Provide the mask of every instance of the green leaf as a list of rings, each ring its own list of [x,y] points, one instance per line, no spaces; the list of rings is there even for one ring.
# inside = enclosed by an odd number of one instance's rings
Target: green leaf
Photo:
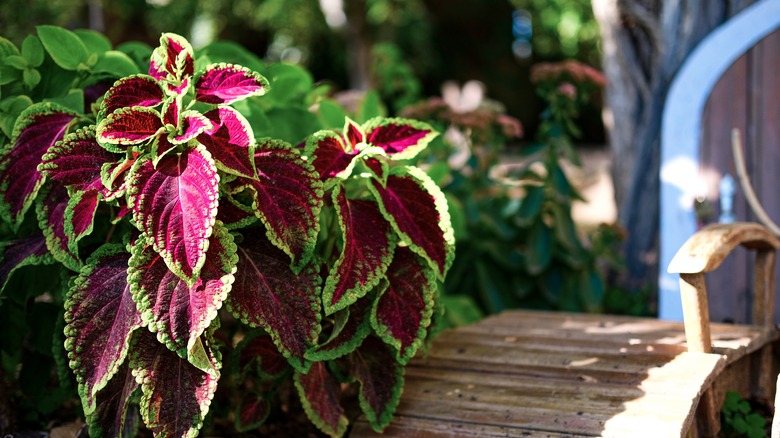
[[[528,237],[526,252],[526,261],[527,271],[533,275],[539,275],[549,265],[552,258],[552,232],[542,221],[538,221],[532,228]]]
[[[4,64],[18,70],[24,71],[23,70],[27,69],[28,65],[28,61],[24,57],[20,55],[10,55],[4,58]]]
[[[100,54],[95,65],[91,70],[95,73],[106,73],[116,78],[120,78],[140,73],[141,72],[136,64],[131,57],[121,51],[111,50]]]
[[[48,25],[42,25],[36,27],[39,36],[46,50],[55,62],[62,68],[66,70],[76,70],[80,64],[87,63],[89,56],[89,52],[86,46],[76,34],[66,29],[60,27]]]
[[[269,100],[276,102],[289,102],[301,98],[312,88],[313,80],[309,72],[299,67],[288,64],[275,64],[268,67],[264,75],[271,82],[271,88],[267,95]]]
[[[68,94],[64,96],[46,99],[43,101],[52,102],[58,104],[68,109],[70,109],[78,113],[84,111],[84,94],[83,89],[77,88],[69,90]]]
[[[363,123],[375,117],[385,117],[387,113],[387,110],[380,98],[379,94],[374,90],[370,90],[365,95],[361,101],[356,115],[358,123]]]
[[[93,52],[102,53],[111,50],[112,46],[108,38],[99,32],[89,29],[77,29],[73,31],[86,47],[89,52]]]
[[[0,85],[8,84],[18,80],[21,76],[21,72],[18,69],[14,68],[6,63],[6,58],[10,56],[21,56],[20,52],[13,43],[4,38],[0,37]]]
[[[33,104],[32,100],[27,96],[22,95],[20,96],[13,96],[0,102],[0,128],[7,138],[11,138],[13,134],[13,128],[18,117],[25,109]]]
[[[330,99],[323,99],[318,104],[318,113],[320,124],[322,125],[322,129],[340,130],[344,125],[347,114],[346,110],[334,100]]]
[[[37,69],[32,68],[28,68],[23,71],[23,80],[25,84],[29,89],[33,88],[41,82],[41,76]]]
[[[541,209],[544,199],[544,188],[540,186],[529,186],[526,191],[526,195],[523,199],[516,217],[515,220],[518,225],[522,227],[530,225],[538,215]]]
[[[22,44],[21,55],[27,60],[28,64],[34,67],[38,67],[43,63],[44,57],[44,49],[39,39],[32,35],[28,35],[25,39]]]
[[[134,41],[123,43],[117,46],[115,50],[119,51],[126,54],[131,58],[141,71],[148,72],[150,56],[153,50],[152,47],[145,43]]]

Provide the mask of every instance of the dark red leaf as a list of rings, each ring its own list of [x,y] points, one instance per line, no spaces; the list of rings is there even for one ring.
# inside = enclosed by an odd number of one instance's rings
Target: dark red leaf
[[[127,281],[127,264],[130,256],[121,245],[106,245],[95,252],[88,260],[69,292],[65,303],[66,339],[65,346],[69,353],[70,365],[76,375],[85,413],[89,414],[96,409],[96,393],[108,384],[109,380],[117,373],[128,352],[130,335],[141,323],[140,315],[132,299]]]
[[[198,140],[209,150],[219,167],[224,171],[238,175],[252,177],[256,175],[254,164],[252,159],[254,136],[249,122],[235,109],[222,106],[205,114],[206,118],[211,121],[213,127],[198,136]]]
[[[43,234],[11,241],[5,241],[0,243],[0,297],[10,277],[16,269],[30,265],[41,265],[54,263],[54,259],[49,252]]]
[[[238,368],[237,371],[241,379],[245,378],[253,365],[257,365],[256,369],[258,373],[262,378],[273,379],[280,377],[283,373],[289,369],[289,364],[283,355],[279,352],[270,335],[257,333],[244,338],[236,347],[236,352],[237,356],[236,363]]]
[[[263,423],[270,413],[271,404],[267,400],[258,394],[251,392],[243,396],[238,407],[236,417],[236,429],[240,432],[246,432],[258,427]]]
[[[303,355],[314,343],[321,329],[320,324],[319,288],[320,278],[313,266],[307,266],[298,274],[293,273],[289,266],[288,258],[265,238],[259,230],[255,229],[244,232],[244,241],[238,245],[239,259],[235,281],[232,290],[227,299],[228,309],[239,319],[253,327],[260,327],[272,336],[277,347],[297,370],[304,370],[307,365]]]
[[[70,186],[79,191],[96,190],[107,193],[102,183],[101,174],[104,165],[110,165],[124,159],[123,156],[110,152],[99,145],[95,137],[95,129],[93,125],[76,131],[67,135],[63,140],[53,145],[43,157],[39,169],[47,177],[65,186]]]
[[[43,196],[37,201],[36,210],[39,226],[45,235],[47,247],[55,259],[71,270],[78,271],[82,265],[78,256],[75,237],[66,231],[66,223],[69,219],[67,213],[70,198],[64,186],[56,184],[51,186],[43,192]]]
[[[266,226],[269,239],[291,257],[295,268],[302,266],[309,260],[313,252],[319,228],[319,215],[322,205],[322,188],[316,174],[309,164],[301,158],[298,152],[285,143],[272,140],[263,140],[257,147],[254,159],[258,175],[255,179],[238,177],[232,185],[237,191],[241,188],[249,188],[254,200],[253,209]]]
[[[156,79],[172,81],[178,83],[192,76],[194,72],[194,66],[193,51],[188,41],[184,38],[178,35],[171,33],[164,33],[160,39],[160,45],[153,52],[150,61],[150,65],[149,74]]]
[[[308,157],[312,158],[311,163],[314,168],[319,174],[322,181],[326,181],[335,178],[345,179],[349,176],[354,165],[355,158],[359,153],[359,151],[345,150],[343,139],[339,134],[328,131],[322,131],[315,134],[308,139],[305,153]]]
[[[433,308],[436,283],[435,275],[425,261],[406,247],[397,247],[393,260],[387,271],[388,287],[376,301],[372,323],[378,335],[386,342],[398,349],[398,360],[404,364],[412,358],[425,339],[427,328],[430,324]]]
[[[404,368],[394,360],[392,351],[380,340],[374,337],[368,337],[356,352],[351,355],[352,373],[360,383],[359,402],[363,412],[374,430],[380,432],[389,424],[398,405],[403,390],[404,378]]]
[[[43,182],[43,177],[38,170],[42,157],[50,147],[63,138],[76,114],[62,107],[47,102],[30,106],[20,114],[14,127],[13,140],[0,151],[0,216],[15,227],[20,225],[26,212],[35,198]]]
[[[220,365],[216,359],[212,357],[215,372],[211,374],[200,370],[156,340],[153,334],[146,330],[141,329],[136,332],[130,354],[130,365],[135,371],[137,380],[141,382],[142,393],[141,402],[141,415],[147,427],[158,437],[194,437],[202,426],[220,377],[216,370]]]
[[[337,187],[334,191],[333,201],[338,213],[344,238],[344,248],[339,258],[330,270],[323,292],[323,303],[326,314],[330,314],[349,306],[379,283],[391,261],[396,242],[391,226],[383,216],[374,202],[361,200],[348,200],[343,190]]]
[[[103,105],[106,115],[112,113],[120,108],[137,106],[150,107],[154,107],[162,103],[164,96],[163,92],[157,80],[152,77],[144,75],[137,75],[124,78],[117,81],[108,91],[104,99]]]
[[[86,421],[89,426],[89,435],[94,438],[105,437],[132,438],[136,435],[140,420],[138,410],[129,402],[133,392],[139,387],[126,361],[124,361],[117,372],[109,381],[107,385],[96,393],[96,410],[86,416]]]
[[[372,181],[372,189],[382,212],[402,239],[408,243],[413,250],[428,260],[437,270],[439,277],[443,278],[454,257],[454,239],[445,197],[436,184],[418,168],[409,166],[403,169],[405,174],[388,176],[386,188],[376,181]]]
[[[413,158],[438,134],[427,124],[416,120],[396,118],[375,118],[365,124],[366,140],[368,144],[382,148],[390,158],[398,160]]]
[[[340,384],[328,371],[326,362],[314,362],[306,375],[296,371],[295,378],[295,385],[307,416],[320,430],[333,437],[341,437],[346,431],[348,420],[344,414],[344,410],[339,401],[341,393]]]
[[[217,216],[217,220],[222,221],[229,230],[236,229],[245,227],[259,220],[251,208],[248,208],[234,201],[232,197],[224,195],[220,200]]]
[[[355,122],[348,118],[347,119],[344,130],[345,136],[349,145],[347,149],[353,151],[357,151],[359,143],[364,143],[366,140],[365,136],[361,129]]]
[[[98,190],[90,190],[86,191],[77,191],[71,195],[65,211],[65,217],[64,232],[68,240],[74,242],[91,233],[98,204],[101,196]]]
[[[152,108],[142,107],[133,107],[131,108],[121,108],[110,114],[98,124],[96,135],[99,142],[112,145],[113,152],[122,152],[126,149],[126,145],[130,145],[143,143],[153,138],[163,131],[163,124],[160,114]]]
[[[335,323],[329,339],[324,343],[315,347],[306,353],[306,358],[313,361],[324,361],[336,359],[350,353],[355,350],[372,331],[369,315],[372,305],[372,301],[368,295],[360,299],[348,308],[341,311],[335,315]],[[342,318],[347,320],[342,322]]]

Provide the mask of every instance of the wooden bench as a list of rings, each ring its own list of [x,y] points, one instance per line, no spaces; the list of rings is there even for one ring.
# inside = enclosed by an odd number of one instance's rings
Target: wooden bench
[[[435,339],[427,356],[415,358],[407,368],[405,390],[393,421],[381,436],[373,432],[367,422],[359,420],[351,432],[352,437],[382,436],[387,437],[531,436],[546,437],[583,436],[634,437],[716,436],[720,429],[719,411],[727,391],[736,390],[746,397],[759,397],[771,400],[775,391],[775,377],[780,367],[776,352],[780,335],[772,322],[774,295],[774,255],[780,241],[758,224],[734,224],[706,227],[687,241],[668,269],[681,275],[685,323],[618,316],[522,311],[508,311],[474,324],[445,332]],[[733,248],[740,244],[756,251],[754,325],[709,324],[704,274],[716,268]]]

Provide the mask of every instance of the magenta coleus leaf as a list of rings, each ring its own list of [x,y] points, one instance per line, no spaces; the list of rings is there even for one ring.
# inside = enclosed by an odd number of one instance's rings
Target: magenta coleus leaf
[[[354,167],[359,151],[352,150],[351,146],[346,146],[342,137],[337,133],[330,131],[319,131],[308,138],[305,149],[304,154],[310,158],[312,165],[318,173],[322,181],[329,181],[337,178],[343,180],[349,177]]]
[[[346,355],[355,350],[372,331],[369,314],[372,307],[372,301],[370,296],[365,296],[347,308],[342,310],[335,314],[335,323],[330,337],[324,343],[313,348],[306,353],[305,357],[312,361],[324,361],[336,359]]]
[[[181,115],[181,121],[179,125],[178,132],[168,137],[171,143],[176,145],[186,143],[195,138],[206,130],[209,130],[213,128],[211,121],[197,111],[184,111]]]
[[[340,403],[341,390],[340,384],[334,376],[328,371],[326,362],[314,362],[307,373],[295,372],[294,382],[305,412],[312,423],[325,433],[333,437],[342,437],[346,431],[348,420],[344,414],[344,410]]]
[[[236,429],[240,432],[247,432],[260,426],[266,419],[270,413],[271,405],[267,399],[259,394],[250,392],[242,397],[237,408],[235,423]]]
[[[369,186],[379,204],[381,211],[401,238],[416,252],[427,259],[442,280],[454,258],[454,237],[446,200],[440,188],[421,169],[411,166],[403,166],[398,173],[389,175],[385,187],[375,181]]]
[[[164,93],[156,79],[147,75],[134,75],[117,80],[106,94],[103,103],[103,109],[106,115],[110,114],[121,108],[137,106],[148,107],[155,107],[162,103],[164,97]]]
[[[75,191],[70,197],[64,215],[64,232],[70,242],[76,242],[92,232],[95,216],[99,202],[102,196],[97,190]]]
[[[434,272],[423,259],[406,247],[397,247],[393,260],[387,271],[388,286],[374,303],[371,322],[377,334],[387,343],[395,348],[398,353],[398,361],[404,365],[412,358],[424,341],[433,311],[435,290],[437,286]]]
[[[149,75],[158,80],[164,80],[178,84],[192,76],[194,72],[194,66],[193,51],[189,42],[184,38],[179,35],[171,33],[163,33],[160,39],[160,45],[153,51],[150,61]]]
[[[219,377],[217,370],[221,364],[212,356],[214,373],[205,373],[158,342],[148,330],[140,329],[133,338],[131,351],[129,356],[130,364],[137,381],[141,384],[141,415],[147,427],[158,437],[195,437],[202,426],[216,388]]]
[[[320,316],[319,293],[320,277],[314,266],[307,265],[297,275],[290,269],[288,258],[277,248],[266,239],[259,230],[254,229],[244,233],[244,241],[238,245],[239,259],[235,281],[231,292],[226,301],[229,309],[236,318],[253,327],[260,327],[271,335],[278,349],[297,370],[304,371],[308,365],[303,354],[314,344],[320,331]]]
[[[126,361],[124,361],[116,373],[103,388],[95,393],[95,410],[86,415],[86,421],[89,426],[89,437],[94,438],[131,438],[136,436],[140,420],[137,408],[131,405],[131,397],[139,386],[134,377]]]
[[[127,355],[131,333],[141,324],[141,318],[130,293],[130,287],[127,281],[127,264],[130,256],[121,245],[105,245],[93,253],[81,271],[67,295],[65,306],[65,332],[66,338],[65,347],[69,353],[70,367],[74,370],[79,386],[79,390],[85,414],[89,415],[97,408],[96,393],[107,385]]]
[[[374,430],[380,433],[389,424],[398,405],[403,390],[404,378],[404,367],[394,360],[393,353],[387,345],[375,337],[368,337],[357,351],[350,356],[351,372],[357,379],[360,384],[359,403],[364,414]]]
[[[379,147],[385,151],[389,158],[396,160],[409,159],[414,157],[430,143],[438,134],[431,126],[426,123],[417,120],[398,118],[374,118],[362,125],[366,135],[366,141],[369,145]]]
[[[135,106],[131,108],[121,108],[110,114],[98,124],[96,135],[99,142],[113,152],[124,152],[127,146],[147,142],[164,131],[163,123],[159,112],[152,108]]]
[[[379,283],[391,261],[396,242],[394,233],[390,225],[380,212],[375,202],[363,200],[349,200],[339,185],[333,190],[333,202],[336,207],[344,239],[343,251],[336,262],[331,268],[323,290],[323,304],[326,315],[330,314],[349,306]]]
[[[205,262],[195,283],[191,286],[171,272],[161,256],[153,250],[152,246],[143,236],[133,247],[128,272],[132,295],[142,315],[143,324],[156,333],[158,339],[182,357],[186,359],[200,337],[216,317],[217,313],[229,291],[232,283],[237,261],[236,248],[232,237],[222,225],[218,222],[214,228]]]
[[[212,127],[198,136],[198,141],[209,150],[217,165],[223,171],[241,176],[254,177],[256,173],[253,157],[255,140],[252,129],[248,121],[236,110],[230,107],[221,106],[206,113],[205,117],[212,123]]]
[[[217,212],[219,179],[215,165],[208,151],[200,145],[197,149],[189,149],[177,154],[166,154],[155,165],[147,158],[139,160],[133,170],[129,192],[135,222],[146,237],[153,243],[155,251],[159,252],[171,270],[190,285],[194,284],[205,259],[209,240]]]
[[[221,63],[209,65],[197,80],[195,88],[197,101],[212,104],[219,104],[228,105],[239,100],[252,96],[259,96],[265,94],[269,88],[268,80],[261,75],[243,66]]]
[[[248,373],[254,369],[261,378],[266,379],[276,379],[280,377],[290,370],[290,366],[287,360],[278,350],[273,339],[270,335],[257,331],[246,336],[236,347],[234,351],[234,364],[236,368],[233,372],[241,379],[245,379]]]
[[[343,131],[344,133],[344,137],[349,145],[348,150],[362,150],[361,144],[366,142],[365,134],[362,128],[350,118],[346,118],[344,127]]]
[[[95,137],[95,128],[93,124],[88,127],[80,129],[65,136],[62,141],[58,142],[48,149],[47,153],[42,158],[42,162],[38,168],[46,177],[63,185],[71,187],[78,191],[93,190],[100,190],[106,195],[108,191],[103,185],[101,174],[104,167],[115,163],[123,159],[123,156],[110,152],[99,145]]]
[[[46,245],[46,241],[44,236],[42,234],[11,241],[6,241],[0,242],[0,297],[12,274],[19,268],[26,266],[43,265],[52,264],[55,260],[50,254]]]
[[[11,142],[0,150],[0,216],[12,225],[14,229],[18,228],[41,187],[44,178],[38,170],[42,157],[51,146],[64,137],[68,128],[77,115],[71,111],[52,103],[39,103],[29,107],[18,116],[14,129]]]
[[[66,232],[66,223],[69,219],[66,212],[70,199],[65,187],[58,184],[49,185],[36,202],[36,210],[39,226],[45,236],[47,247],[55,259],[71,270],[79,271],[81,267],[81,262],[78,256],[76,242],[73,235]]]
[[[319,213],[322,207],[322,188],[316,173],[297,151],[287,144],[276,140],[264,139],[258,143],[254,157],[258,176],[254,178],[238,177],[231,185],[236,192],[243,188],[250,190],[254,201],[252,208],[266,226],[269,239],[292,258],[294,269],[298,269],[307,263],[313,252],[319,228]]]
[[[174,127],[178,127],[180,123],[181,110],[182,104],[182,100],[179,96],[169,97],[169,98],[165,100],[162,110],[162,120],[165,125],[170,125]]]

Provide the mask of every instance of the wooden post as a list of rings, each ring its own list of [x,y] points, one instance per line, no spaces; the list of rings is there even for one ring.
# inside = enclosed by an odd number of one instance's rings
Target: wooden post
[[[710,353],[712,349],[709,319],[708,303],[706,289],[705,279],[703,273],[693,274],[686,274],[680,274],[680,290],[682,301],[685,330],[688,346],[688,351],[695,352]]]
[[[754,294],[753,299],[753,323],[761,326],[765,328],[774,328],[774,310],[775,269],[775,254],[774,250],[759,250],[756,255],[755,264]]]

